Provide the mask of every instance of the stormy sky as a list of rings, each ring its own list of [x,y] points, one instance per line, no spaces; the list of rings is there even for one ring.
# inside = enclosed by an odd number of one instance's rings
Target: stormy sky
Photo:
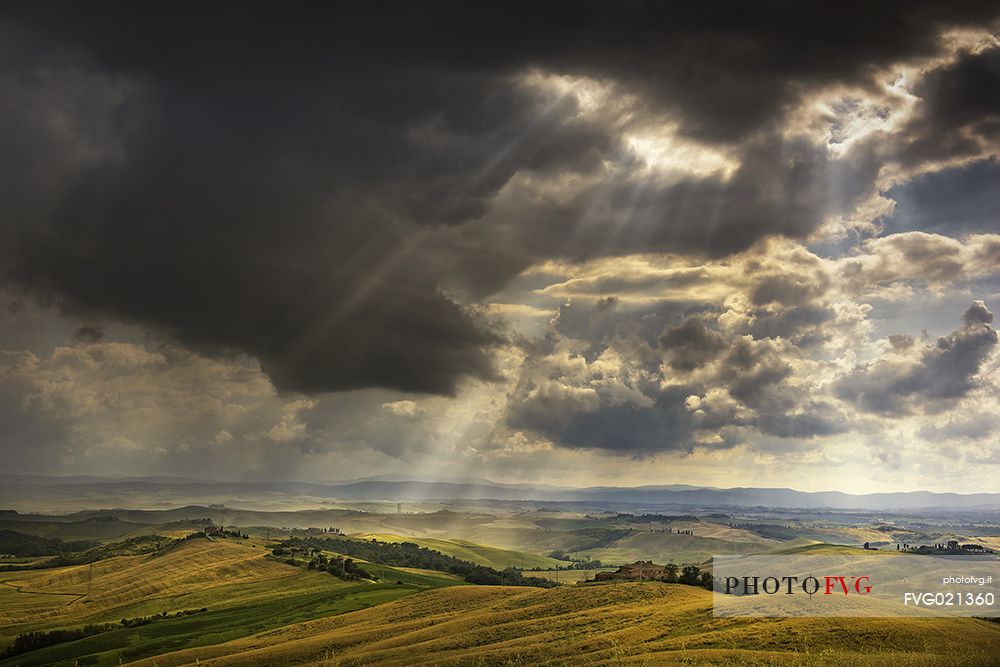
[[[1000,491],[1000,356],[994,313],[1000,306],[1000,12],[995,3],[609,3],[247,3],[9,2],[0,7],[0,448],[4,471],[43,474],[163,474],[233,479],[330,480],[384,474],[468,476],[573,485],[678,483],[862,491],[914,489]]]

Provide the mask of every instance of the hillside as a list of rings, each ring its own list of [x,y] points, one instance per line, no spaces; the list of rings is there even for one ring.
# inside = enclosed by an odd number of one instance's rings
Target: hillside
[[[0,665],[41,666],[66,663],[109,665],[193,646],[225,641],[285,625],[361,609],[435,587],[462,585],[455,577],[436,572],[377,566],[384,582],[348,582],[327,573],[316,572],[274,560],[264,547],[243,541],[199,539],[187,540],[155,554],[114,557],[88,565],[7,574],[10,578],[0,580],[0,650],[13,642],[16,635],[80,627],[86,624],[109,624],[113,627],[83,639],[68,641],[0,660]],[[154,621],[137,627],[120,627],[120,619],[155,616]],[[192,610],[198,612],[190,615],[179,613]]]
[[[388,534],[363,534],[356,536],[365,539],[375,539],[385,542],[410,542],[454,557],[501,570],[511,567],[522,568],[555,568],[567,562],[522,551],[509,550],[486,546],[462,540],[451,540],[427,538],[414,538]]]
[[[18,607],[30,604],[32,620],[73,619],[123,607],[135,602],[173,597],[224,584],[228,585],[281,578],[297,573],[297,569],[265,558],[266,551],[229,541],[212,541],[203,538],[181,542],[160,553],[132,556],[118,556],[83,565],[13,573],[3,579],[3,587],[0,591],[0,628],[23,620],[24,614]]]
[[[818,543],[798,544],[771,552],[776,555],[784,555],[805,554],[809,555],[826,554],[859,554],[870,555],[875,552],[868,551],[858,548],[849,546],[817,542]],[[894,554],[897,552],[885,551],[879,553]]]
[[[499,587],[466,587],[436,590],[353,613],[294,625],[213,646],[184,650],[135,663],[143,667],[165,667],[195,662],[214,666],[279,664],[366,665],[458,664],[559,665],[589,664],[816,665],[993,665],[1000,650],[1000,625],[969,619],[773,619],[714,619],[711,615],[711,593],[692,587],[654,583],[572,587],[542,591]]]
[[[583,557],[608,563],[621,563],[650,558],[656,562],[696,563],[705,561],[713,555],[743,555],[768,552],[771,545],[751,542],[736,542],[708,537],[673,533],[633,532],[606,546],[574,552],[572,556],[579,558]]]

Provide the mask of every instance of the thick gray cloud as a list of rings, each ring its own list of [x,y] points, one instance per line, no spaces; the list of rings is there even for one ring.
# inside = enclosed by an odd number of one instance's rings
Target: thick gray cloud
[[[509,397],[504,418],[507,426],[513,429],[525,429],[542,434],[557,443],[570,448],[592,448],[621,453],[644,454],[691,449],[693,445],[690,435],[694,425],[692,415],[684,408],[684,400],[691,390],[680,386],[665,388],[660,385],[659,358],[653,349],[635,334],[619,335],[599,346],[596,354],[584,355],[588,344],[553,333],[525,361],[517,384]]]
[[[528,412],[523,404],[514,404],[507,416],[507,424],[513,428],[528,428],[544,435],[558,443],[571,448],[595,448],[610,452],[643,455],[674,451],[689,451],[695,446],[690,434],[694,424],[693,418],[684,407],[685,389],[671,388],[663,391],[652,391],[649,397],[653,403],[652,407],[642,408],[633,405],[616,403],[602,405],[599,409],[568,412],[566,418],[558,418],[559,410],[573,409],[563,403],[529,404],[533,410]]]
[[[822,305],[808,304],[785,309],[762,310],[755,312],[749,330],[755,338],[771,338],[782,337],[791,339],[801,346],[816,344],[823,340],[824,335],[820,326],[835,317],[835,313],[828,307]]]
[[[953,64],[931,71],[917,86],[913,93],[922,99],[921,111],[902,129],[907,141],[897,148],[897,159],[910,166],[928,162],[966,157],[990,156],[989,147],[996,148],[1000,142],[1000,47],[976,53],[966,54]]]
[[[202,352],[234,350],[256,357],[279,389],[316,392],[372,386],[449,394],[464,377],[495,378],[489,351],[499,338],[441,287],[478,295],[499,289],[511,276],[538,259],[664,250],[720,255],[745,248],[767,234],[806,237],[829,215],[843,214],[870,189],[878,162],[863,148],[837,160],[806,140],[782,137],[778,118],[806,89],[833,83],[865,83],[877,67],[937,52],[942,28],[981,22],[997,13],[993,4],[883,3],[821,11],[795,3],[737,6],[640,3],[614,11],[604,3],[508,5],[502,13],[467,3],[348,5],[215,3],[198,9],[114,3],[9,3],[0,12],[4,42],[0,143],[5,156],[0,194],[4,278],[70,312],[140,323],[166,332]],[[637,174],[642,164],[615,127],[582,114],[578,97],[523,86],[518,78],[531,71],[589,77],[642,101],[635,113],[660,124],[676,123],[679,135],[728,149],[740,164],[731,176],[689,176],[645,183]],[[620,170],[602,183],[599,206],[581,192],[557,201],[522,199],[504,209],[496,199],[519,176],[543,180],[594,175],[611,163]],[[953,118],[953,109],[934,107],[934,118]]]
[[[677,371],[690,371],[702,366],[718,357],[728,346],[728,341],[721,335],[707,326],[704,319],[700,317],[691,317],[676,325],[668,325],[658,339],[659,346],[665,353],[668,365]]]
[[[887,415],[911,414],[918,410],[928,413],[940,412],[951,407],[973,389],[975,377],[999,341],[997,331],[991,326],[993,315],[982,301],[975,301],[963,315],[963,326],[947,336],[940,337],[934,344],[923,346],[911,355],[895,355],[859,367],[839,380],[836,389],[838,396],[869,412]],[[903,346],[902,351],[912,350],[912,346]]]
[[[523,429],[542,434],[563,447],[599,449],[642,456],[664,452],[692,452],[709,433],[722,434],[722,441],[709,437],[712,447],[729,447],[740,443],[747,432],[785,439],[807,440],[842,433],[850,427],[843,409],[829,400],[818,399],[813,382],[795,374],[798,352],[793,343],[770,337],[756,339],[741,332],[721,329],[714,322],[719,313],[696,312],[686,316],[647,306],[646,311],[613,314],[576,305],[562,309],[547,339],[530,350],[508,399],[504,422],[510,429]],[[634,324],[645,319],[667,324],[658,335]],[[587,313],[602,325],[595,329],[580,322]],[[735,436],[733,429],[743,429],[744,436]]]
[[[88,326],[85,325],[78,328],[73,335],[73,340],[77,342],[88,343],[95,343],[100,341],[105,335],[104,330],[98,327]]]

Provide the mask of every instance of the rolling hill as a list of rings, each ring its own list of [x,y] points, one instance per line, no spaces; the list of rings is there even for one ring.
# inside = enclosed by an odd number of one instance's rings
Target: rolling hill
[[[20,634],[81,627],[87,624],[112,624],[93,636],[61,643],[0,660],[0,665],[32,665],[79,664],[117,665],[126,661],[189,647],[225,641],[294,623],[367,608],[435,587],[465,585],[453,576],[437,572],[376,566],[384,582],[349,582],[325,573],[311,571],[270,558],[267,549],[248,541],[199,538],[184,541],[154,554],[112,557],[89,565],[4,574],[9,578],[0,580],[0,648],[7,646]],[[155,616],[155,621],[136,627],[120,627],[120,619]],[[198,612],[190,615],[177,613],[191,610]]]
[[[659,563],[673,562],[678,563],[697,563],[705,561],[713,555],[743,555],[768,552],[777,543],[767,544],[751,542],[737,542],[708,537],[673,533],[633,532],[606,546],[574,552],[573,557],[582,557],[607,563],[623,563],[646,559],[651,559]]]
[[[299,569],[265,558],[265,550],[225,540],[212,541],[202,538],[180,542],[160,553],[109,558],[90,564],[6,574],[0,594],[0,628],[23,621],[24,613],[15,607],[30,603],[32,621],[73,620],[127,607],[138,601],[147,602],[158,599],[167,604],[166,599],[219,586],[278,579],[299,573]]]
[[[463,540],[451,540],[427,538],[414,538],[388,534],[363,534],[356,536],[365,539],[375,539],[385,542],[410,542],[454,557],[501,570],[511,567],[522,569],[529,568],[554,568],[567,563],[556,559],[526,552],[503,549],[481,545]]]
[[[580,586],[548,590],[500,587],[461,587],[427,592],[361,611],[293,625],[212,646],[187,649],[134,663],[142,667],[165,667],[194,663],[216,666],[255,665],[502,665],[775,665],[995,665],[1000,649],[1000,625],[971,619],[716,619],[711,616],[711,594],[699,588],[653,583]]]

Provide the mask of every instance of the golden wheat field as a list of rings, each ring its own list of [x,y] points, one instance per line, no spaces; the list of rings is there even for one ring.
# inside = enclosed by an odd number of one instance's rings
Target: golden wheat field
[[[1000,625],[969,619],[718,619],[711,616],[711,593],[693,587],[655,583],[628,583],[599,586],[581,586],[547,590],[504,587],[462,587],[434,590],[353,613],[291,625],[222,644],[176,652],[134,663],[146,667],[165,667],[195,663],[203,665],[489,665],[937,665],[996,665],[1000,650]]]
[[[136,602],[175,598],[186,594],[202,592],[218,586],[271,580],[297,575],[301,570],[266,558],[266,550],[230,541],[201,539],[181,542],[161,553],[110,558],[92,564],[5,574],[0,579],[0,627],[22,624],[28,619],[67,623],[103,612],[122,608]]]

